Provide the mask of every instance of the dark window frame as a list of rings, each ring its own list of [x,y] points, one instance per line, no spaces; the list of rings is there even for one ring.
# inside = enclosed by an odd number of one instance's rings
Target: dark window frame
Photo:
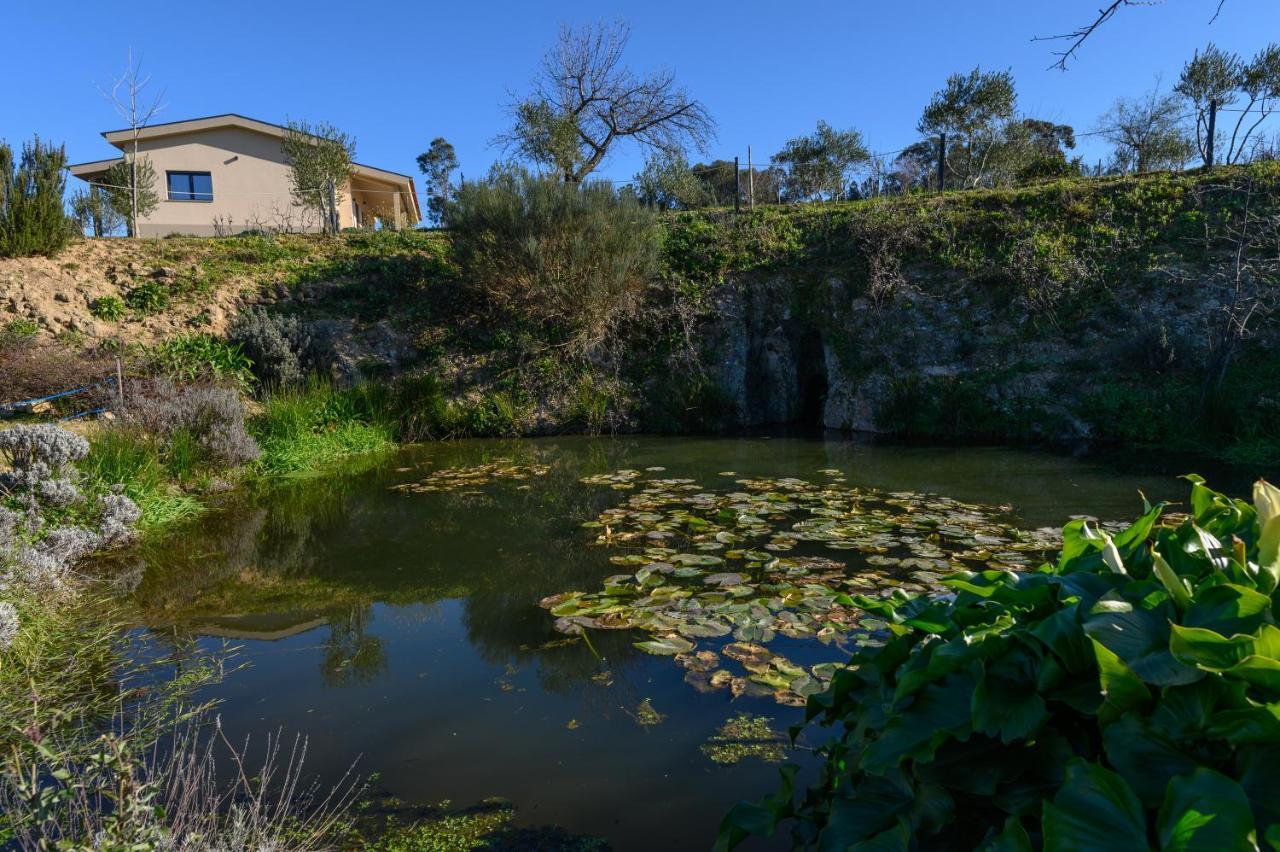
[[[204,171],[166,170],[166,190],[167,200],[177,202],[213,203],[214,197],[211,172]],[[196,191],[194,179],[198,176],[209,177],[209,191],[205,193]],[[186,177],[187,189],[175,193],[172,183],[173,178],[178,176]]]

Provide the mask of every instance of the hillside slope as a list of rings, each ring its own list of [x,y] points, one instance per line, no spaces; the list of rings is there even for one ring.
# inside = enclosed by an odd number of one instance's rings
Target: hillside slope
[[[1280,427],[1280,339],[1272,313],[1280,303],[1280,164],[1266,163],[1213,173],[1054,182],[1016,190],[756,209],[738,216],[724,210],[672,214],[663,225],[664,272],[651,284],[638,313],[588,352],[570,356],[518,316],[502,315],[477,302],[441,233],[346,234],[335,240],[300,236],[81,241],[56,259],[0,260],[0,329],[69,349],[139,352],[177,334],[225,334],[235,315],[254,304],[297,319],[333,348],[337,379],[382,378],[407,370],[432,372],[455,397],[485,400],[493,415],[475,419],[471,432],[506,433],[591,429],[716,430],[786,423],[960,440],[1113,441],[1207,451],[1250,461],[1274,460]]]

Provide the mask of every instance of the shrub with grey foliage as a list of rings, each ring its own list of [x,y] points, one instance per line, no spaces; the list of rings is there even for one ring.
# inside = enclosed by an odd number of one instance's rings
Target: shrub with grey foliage
[[[4,601],[0,601],[0,651],[6,650],[12,643],[17,634],[19,626],[19,619],[16,607],[11,603]]]
[[[328,368],[332,360],[328,345],[307,326],[295,317],[272,314],[261,308],[250,308],[239,315],[229,330],[229,340],[240,345],[242,350],[253,362],[252,371],[264,387],[284,388],[301,384],[309,373],[322,372]]]
[[[69,465],[84,458],[88,453],[90,444],[82,437],[52,424],[28,425],[24,424],[0,431],[0,455],[12,469],[0,474],[0,492],[13,493],[35,489],[48,480],[61,478],[62,471]]]
[[[36,591],[61,588],[70,569],[99,549],[129,540],[141,512],[133,501],[117,492],[102,497],[94,504],[86,504],[77,482],[80,473],[72,464],[88,455],[89,445],[85,439],[53,424],[22,425],[0,432],[0,454],[13,468],[0,476],[0,591],[15,583]]]
[[[242,465],[258,458],[261,450],[245,428],[245,409],[237,393],[231,388],[214,385],[177,386],[165,380],[158,380],[138,387],[124,420],[161,439],[172,439],[178,432],[186,432],[206,453],[209,461],[232,466]]]

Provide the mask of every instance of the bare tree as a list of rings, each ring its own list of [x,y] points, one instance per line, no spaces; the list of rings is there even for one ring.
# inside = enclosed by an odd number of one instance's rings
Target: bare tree
[[[1101,27],[1109,21],[1121,10],[1130,7],[1148,7],[1162,4],[1164,0],[1112,0],[1097,10],[1097,15],[1087,23],[1069,32],[1051,36],[1035,37],[1032,41],[1063,41],[1068,43],[1067,49],[1054,53],[1058,58],[1050,67],[1066,71],[1068,64],[1077,54],[1086,41]],[[1227,0],[1216,0],[1215,10],[1209,24],[1215,22]]]
[[[1133,99],[1120,98],[1110,110],[1100,118],[1096,131],[1115,146],[1113,165],[1118,171],[1144,173],[1150,171],[1182,168],[1193,155],[1196,145],[1181,125],[1181,104],[1174,95],[1160,95],[1158,86],[1142,97]]]
[[[120,76],[112,80],[108,88],[100,87],[100,92],[111,104],[131,132],[131,146],[126,155],[130,178],[128,188],[130,199],[128,221],[129,236],[136,236],[139,213],[139,192],[137,178],[138,146],[140,132],[165,108],[163,89],[152,97],[145,92],[151,80],[151,74],[143,74],[141,57],[135,62],[131,47],[128,52],[126,68]]]
[[[1220,294],[1219,310],[1210,317],[1208,332],[1209,359],[1202,399],[1207,405],[1221,390],[1231,364],[1244,341],[1280,307],[1280,218],[1266,202],[1268,188],[1256,184],[1253,175],[1246,175],[1242,186],[1206,186],[1197,190],[1196,205],[1203,210],[1222,205],[1221,199],[1212,200],[1212,196],[1228,196],[1233,211],[1225,225],[1225,235],[1216,237],[1210,230],[1211,216],[1204,216],[1206,248],[1225,248],[1229,253],[1229,260],[1214,273],[1213,281]]]
[[[578,183],[599,166],[615,143],[631,138],[647,149],[668,153],[680,153],[689,145],[701,151],[714,136],[714,123],[704,105],[677,85],[673,71],[662,70],[640,77],[623,64],[623,54],[631,33],[626,23],[591,25],[578,30],[562,25],[556,44],[546,55],[530,96],[512,105],[513,129],[497,139],[529,160],[554,168],[568,182]]]

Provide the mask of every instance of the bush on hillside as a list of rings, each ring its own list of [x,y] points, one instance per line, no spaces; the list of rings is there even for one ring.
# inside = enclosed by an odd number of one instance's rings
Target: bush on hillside
[[[323,343],[315,338],[312,331],[296,317],[272,314],[261,308],[250,308],[239,315],[229,330],[228,337],[252,362],[252,372],[263,388],[282,389],[297,386],[303,383],[309,374],[326,372],[332,360]]]
[[[35,255],[51,256],[64,247],[75,235],[75,223],[64,211],[63,202],[66,180],[65,171],[67,160],[64,147],[42,142],[37,136],[32,142],[23,144],[20,158],[15,162],[13,149],[6,143],[0,141],[0,257],[19,257]]]
[[[943,581],[951,596],[844,597],[886,623],[884,645],[859,649],[825,692],[809,698],[807,716],[836,732],[820,752],[827,759],[820,778],[797,802],[793,795],[794,770],[784,770],[782,791],[758,805],[741,804],[726,818],[717,847],[730,848],[750,834],[768,834],[781,821],[790,821],[795,842],[808,848],[1161,849],[1250,849],[1280,841],[1280,630],[1275,613],[1280,600],[1280,490],[1260,480],[1254,488],[1254,506],[1212,491],[1193,475],[1189,515],[1166,514],[1164,504],[1152,506],[1131,526],[1113,537],[1084,519],[1066,524],[1059,559],[1030,573],[996,569],[957,573]]]
[[[620,196],[606,183],[567,184],[520,170],[497,171],[489,180],[465,184],[446,213],[456,255],[466,283],[494,309],[512,314],[523,314],[541,325],[550,335],[584,346],[601,339],[616,323],[634,314],[647,284],[659,269],[660,235],[656,217],[629,198]]]
[[[179,466],[184,472],[210,467],[237,466],[257,459],[260,453],[258,445],[246,430],[245,410],[236,391],[229,387],[204,384],[180,386],[162,379],[146,382],[135,382],[129,387],[128,406],[123,421],[126,425],[135,426],[162,442],[168,455],[181,452],[189,458]]]

